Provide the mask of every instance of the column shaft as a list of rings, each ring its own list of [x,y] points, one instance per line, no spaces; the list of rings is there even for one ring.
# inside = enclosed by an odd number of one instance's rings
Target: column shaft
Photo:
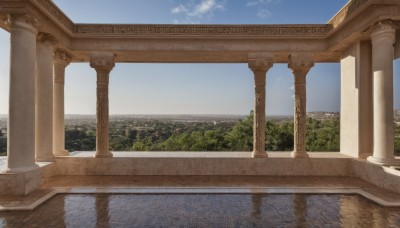
[[[37,24],[36,20],[32,17],[27,15],[12,16],[10,34],[11,39],[10,62],[10,78],[9,101],[8,136],[8,157],[7,172],[25,172],[37,168],[35,161],[35,75],[36,53],[36,40],[37,32],[36,28]]]
[[[309,71],[313,66],[313,62],[311,59],[294,55],[292,55],[289,63],[289,67],[292,71],[294,75],[294,150],[291,155],[292,157],[297,158],[308,158],[309,156],[306,151],[306,99],[306,77]]]
[[[36,83],[36,108],[35,149],[36,161],[44,161],[48,162],[54,160],[53,151],[53,140],[52,136],[53,132],[53,63],[54,49],[51,37],[47,37],[46,35],[40,34],[37,44],[37,67],[35,85]]]
[[[115,65],[114,60],[114,55],[102,55],[100,56],[93,56],[91,59],[91,67],[95,68],[97,75],[97,94],[96,117],[97,117],[96,124],[96,152],[95,157],[102,158],[106,158],[114,156],[109,150],[109,105],[108,94],[109,74],[112,69]]]
[[[266,74],[268,70],[272,67],[272,60],[263,60],[257,59],[259,60],[253,60],[249,61],[249,68],[254,72],[255,92],[254,114],[253,119],[254,122],[253,127],[253,157],[258,158],[268,157],[268,156],[265,150],[265,98]]]
[[[373,118],[374,122],[374,137],[373,156],[368,157],[368,161],[383,165],[395,165],[400,163],[394,159],[394,143],[393,120],[393,68],[394,50],[393,45],[395,37],[395,27],[389,22],[381,22],[374,26],[371,36],[372,40],[372,54],[373,82],[373,106],[374,114]]]
[[[55,156],[68,156],[69,154],[67,150],[65,150],[65,122],[64,99],[64,89],[65,73],[65,69],[69,64],[70,58],[67,53],[61,51],[57,51],[55,55],[54,63],[53,94],[53,152]]]
[[[97,129],[96,136],[96,157],[106,156],[110,156],[109,147],[109,111],[108,88],[108,73],[104,72],[105,71],[97,72],[97,95],[96,114],[97,120],[96,125]]]

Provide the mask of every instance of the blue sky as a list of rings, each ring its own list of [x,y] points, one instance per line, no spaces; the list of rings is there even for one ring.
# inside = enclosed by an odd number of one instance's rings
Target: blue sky
[[[253,108],[253,76],[246,64],[161,64],[117,63],[110,76],[110,114],[248,114]],[[192,23],[215,24],[279,24],[302,23],[326,23],[348,0],[191,0],[185,1],[177,0],[53,0],[75,23],[108,23],[181,24]],[[337,62],[327,64],[316,64],[307,77],[307,111],[340,111],[340,66]],[[66,114],[94,114],[96,103],[96,72],[86,63],[72,64],[66,69],[65,102]],[[267,74],[266,101],[266,115],[293,115],[293,76],[286,64],[276,64]],[[8,113],[8,85],[9,51],[2,51],[0,58],[0,113]],[[399,84],[399,63],[395,65],[395,108],[400,106],[400,95],[397,88]],[[9,50],[9,33],[0,30],[0,50]]]

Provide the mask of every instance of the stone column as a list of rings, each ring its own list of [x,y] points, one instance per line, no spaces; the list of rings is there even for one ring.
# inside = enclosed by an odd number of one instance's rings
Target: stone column
[[[65,72],[65,68],[69,65],[71,58],[66,52],[58,50],[55,54],[54,62],[53,95],[53,152],[54,156],[68,156],[69,154],[67,150],[65,150],[65,127],[64,96],[64,90]]]
[[[294,150],[291,155],[294,158],[308,158],[309,156],[306,151],[306,87],[306,77],[309,71],[314,65],[314,63],[310,56],[305,56],[291,55],[288,67],[292,70],[294,77]]]
[[[373,119],[374,135],[373,156],[368,157],[368,161],[382,165],[397,165],[400,163],[394,157],[394,143],[393,120],[393,66],[394,50],[393,45],[395,38],[395,28],[389,20],[384,22],[380,22],[374,26],[371,36],[372,46],[373,95],[373,108],[374,112]]]
[[[99,54],[91,56],[90,66],[96,70],[97,74],[97,103],[96,114],[97,120],[96,127],[96,151],[95,158],[108,158],[114,156],[109,150],[109,105],[108,94],[109,74],[112,69],[115,65],[114,54]]]
[[[249,68],[253,71],[254,75],[255,87],[255,100],[253,122],[254,120],[253,129],[253,154],[252,154],[254,158],[263,158],[268,156],[265,150],[265,97],[266,75],[267,71],[272,67],[272,59],[255,59],[253,60],[249,60]]]
[[[37,21],[35,18],[27,14],[22,15],[12,15],[10,18],[10,37],[11,41],[10,60],[10,77],[9,100],[8,137],[8,157],[7,172],[26,172],[34,169],[38,167],[35,163],[35,75],[36,53]]]
[[[54,161],[53,150],[53,141],[52,137],[53,131],[53,72],[54,40],[51,36],[44,34],[39,34],[37,44],[37,64],[35,85],[36,87],[36,108],[35,149],[35,153],[36,161],[47,162]]]

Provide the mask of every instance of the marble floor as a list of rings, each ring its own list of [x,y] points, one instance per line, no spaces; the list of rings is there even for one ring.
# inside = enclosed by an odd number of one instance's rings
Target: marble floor
[[[387,208],[374,204],[362,197],[355,195],[345,195],[333,194],[327,195],[293,194],[161,194],[134,195],[130,194],[62,194],[54,197],[33,211],[17,212],[0,212],[0,227],[7,227],[208,227],[344,227],[400,227],[400,208]]]
[[[318,227],[400,227],[400,195],[383,189],[360,179],[351,177],[311,176],[228,176],[224,175],[204,176],[177,175],[171,176],[129,176],[97,176],[93,175],[81,176],[70,175],[68,176],[54,176],[46,179],[41,188],[28,196],[0,196],[0,227],[24,227],[28,226],[41,227],[122,227],[130,226],[145,227]],[[216,157],[236,157],[240,158],[250,157],[250,153],[244,152],[115,152],[114,157]],[[312,158],[349,158],[339,153],[310,153]],[[72,157],[92,157],[95,152],[76,152],[71,154]],[[289,152],[269,153],[270,157],[291,157]],[[5,164],[5,156],[0,161],[0,166]]]
[[[150,193],[155,194],[161,194],[165,193],[172,194],[213,194],[217,193],[222,194],[288,194],[302,193],[305,194],[338,194],[342,193],[347,194],[356,194],[364,197],[378,204],[390,207],[400,207],[400,195],[383,189],[369,183],[356,178],[344,177],[285,177],[263,176],[56,176],[50,178],[40,189],[33,193],[26,196],[10,196],[4,195],[0,196],[0,211],[15,210],[30,210],[45,202],[54,196],[65,193],[72,193],[76,194],[87,193],[107,193],[146,194]]]

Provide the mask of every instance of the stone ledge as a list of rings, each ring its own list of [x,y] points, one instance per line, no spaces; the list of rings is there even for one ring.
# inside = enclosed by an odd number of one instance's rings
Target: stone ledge
[[[260,158],[256,159],[249,157],[148,157],[125,157],[103,158],[73,157],[57,158],[56,161],[57,170],[54,175],[148,175],[249,175],[304,176],[344,176],[348,175],[349,163],[349,159],[343,158],[323,158],[321,157],[305,159],[292,159],[289,152],[289,157],[278,157]]]

